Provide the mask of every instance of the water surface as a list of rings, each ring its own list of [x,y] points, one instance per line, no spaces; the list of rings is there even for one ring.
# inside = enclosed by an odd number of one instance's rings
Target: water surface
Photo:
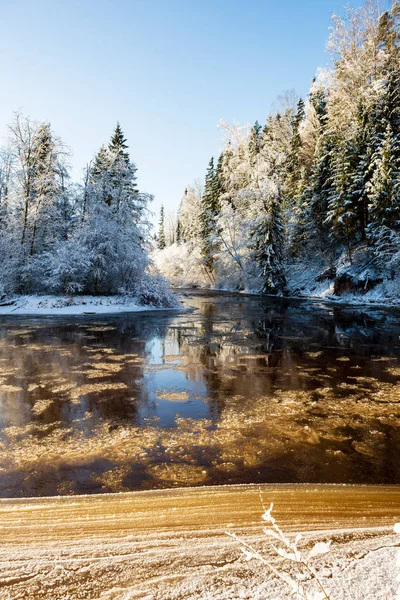
[[[259,482],[400,483],[399,449],[400,383],[400,311],[396,309],[347,307],[321,303],[191,291],[182,295],[185,306],[194,309],[189,312],[165,312],[75,317],[0,317],[0,496],[9,497],[88,493],[194,485]]]

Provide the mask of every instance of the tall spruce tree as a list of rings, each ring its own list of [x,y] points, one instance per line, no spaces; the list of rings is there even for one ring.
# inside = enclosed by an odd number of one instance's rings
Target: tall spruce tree
[[[158,233],[157,246],[160,250],[163,250],[166,246],[165,232],[164,213],[164,206],[162,205],[161,207],[160,214],[159,229]]]
[[[381,145],[373,156],[372,163],[372,168],[373,174],[368,189],[370,202],[369,207],[371,222],[374,223],[378,222],[383,225],[392,229],[400,229],[400,144],[399,135],[394,135],[389,123],[386,129],[385,136]]]
[[[289,153],[287,159],[287,166],[286,187],[286,193],[287,203],[289,206],[294,204],[298,199],[301,192],[301,185],[302,177],[300,156],[300,152],[302,144],[300,133],[300,126],[305,116],[305,104],[301,97],[297,104],[297,109],[291,123],[292,128]]]
[[[281,293],[285,290],[286,284],[286,280],[284,270],[284,227],[280,196],[279,192],[278,194],[269,194],[265,199],[263,215],[259,219],[258,223],[252,234],[253,244],[254,259],[259,268],[259,274],[262,284],[260,291],[264,293],[277,294]]]
[[[127,139],[125,138],[120,125],[118,121],[117,124],[108,146],[109,151],[113,154],[121,157],[129,165],[130,159],[128,151]]]
[[[176,244],[179,245],[181,244],[182,240],[182,231],[181,222],[178,215],[177,219],[176,232]]]
[[[249,143],[248,148],[249,146],[249,152],[250,162],[253,167],[256,161],[257,155],[259,154],[261,147],[261,138],[262,128],[260,124],[256,121],[250,131]]]
[[[96,156],[91,166],[87,194],[87,205],[82,238],[92,256],[92,268],[86,288],[94,294],[109,293],[115,288],[118,278],[120,289],[131,289],[135,281],[142,275],[147,263],[146,240],[148,233],[144,217],[148,199],[147,195],[139,193],[136,186],[136,166],[130,160],[126,150],[127,146],[119,125],[107,148],[103,146]]]
[[[202,197],[201,212],[200,218],[202,227],[201,231],[202,245],[202,255],[204,264],[208,272],[212,274],[215,258],[215,253],[218,245],[215,239],[216,231],[216,223],[220,208],[218,192],[219,188],[218,181],[218,176],[214,164],[214,159],[211,157],[208,167],[205,180],[204,192]]]
[[[327,223],[329,223],[331,240],[341,243],[347,248],[348,256],[351,263],[352,261],[352,250],[357,240],[357,207],[352,196],[352,174],[354,171],[354,164],[357,160],[356,149],[351,141],[346,141],[336,148],[333,156],[332,173],[332,185],[328,208]]]
[[[38,248],[43,250],[43,245],[51,239],[50,231],[59,225],[59,216],[57,213],[57,198],[60,192],[59,167],[58,169],[56,146],[49,123],[44,123],[39,126],[34,139],[34,168],[32,187],[31,185],[33,214],[30,247],[30,255],[33,256]]]
[[[329,251],[330,244],[329,235],[329,226],[327,222],[329,200],[332,194],[333,171],[332,166],[332,155],[334,151],[334,141],[327,128],[327,105],[325,92],[320,88],[310,94],[309,99],[314,109],[317,120],[318,127],[317,131],[318,135],[316,141],[312,164],[308,175],[307,182],[301,194],[299,215],[291,250],[293,255],[297,256],[312,246],[313,252],[317,251],[323,254]]]
[[[90,193],[88,194],[93,199],[95,195],[97,202],[101,200],[106,205],[111,206],[113,198],[111,191],[109,188],[108,184],[110,165],[110,158],[109,153],[106,147],[102,144],[93,161],[90,165],[89,181],[90,187]]]

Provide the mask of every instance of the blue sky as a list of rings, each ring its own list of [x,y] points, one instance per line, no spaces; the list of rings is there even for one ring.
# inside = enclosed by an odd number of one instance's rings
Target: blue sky
[[[118,119],[129,142],[131,156],[138,166],[139,188],[155,195],[153,210],[157,213],[162,202],[167,209],[177,208],[184,189],[194,178],[203,177],[211,154],[217,155],[221,147],[220,132],[216,127],[220,119],[243,123],[264,122],[277,95],[291,88],[305,97],[317,68],[330,62],[325,48],[331,12],[343,13],[344,0],[8,0],[0,0],[1,15],[0,32],[1,69],[0,136],[4,139],[6,126],[17,109],[37,120],[50,120],[55,131],[73,151],[71,162],[74,178],[79,179],[85,165],[103,143],[107,142]]]

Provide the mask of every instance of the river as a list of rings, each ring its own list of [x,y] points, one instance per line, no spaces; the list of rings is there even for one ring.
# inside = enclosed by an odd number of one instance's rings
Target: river
[[[83,494],[235,483],[331,483],[400,484],[399,436],[400,396],[400,309],[336,305],[326,303],[188,290],[180,295],[187,310],[77,317],[0,317],[0,497],[21,497]]]

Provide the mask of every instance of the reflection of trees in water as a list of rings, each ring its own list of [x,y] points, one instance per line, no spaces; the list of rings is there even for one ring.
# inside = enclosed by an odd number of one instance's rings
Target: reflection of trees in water
[[[176,466],[204,465],[210,472],[208,483],[280,480],[323,481],[389,481],[398,480],[397,451],[400,440],[391,423],[393,387],[399,362],[373,361],[370,357],[399,356],[400,321],[382,310],[373,315],[355,310],[260,298],[225,298],[221,301],[217,298],[199,301],[199,313],[141,315],[43,322],[0,327],[0,364],[3,369],[14,369],[5,382],[20,387],[22,392],[8,394],[14,406],[13,419],[22,415],[20,423],[54,424],[58,421],[71,428],[83,430],[82,440],[92,443],[96,426],[99,444],[92,456],[103,456],[105,439],[111,441],[109,448],[120,447],[125,460],[139,469],[132,476],[132,488],[140,484],[142,476],[149,486],[153,485],[136,455],[137,448]],[[175,430],[163,431],[155,427],[136,429],[129,426],[137,423],[142,404],[149,404],[158,385],[185,388],[185,377],[190,380],[187,389],[206,390],[217,433],[209,430],[208,422],[187,423],[185,418]],[[62,385],[80,386],[103,383],[123,383],[127,388],[86,393],[74,398]],[[104,378],[89,379],[95,362],[113,365],[118,369]],[[87,474],[77,476],[87,483],[93,471],[111,468],[109,464],[86,467]],[[50,400],[50,405],[41,412],[30,412],[42,400]],[[151,389],[152,374],[157,371],[157,384]],[[128,436],[133,454],[126,458]],[[375,401],[380,402],[371,414],[370,407]],[[104,422],[110,425],[111,431],[101,429]],[[112,431],[115,427],[124,423],[127,427]],[[199,439],[204,449],[199,453]],[[61,441],[69,444],[67,435]]]
[[[98,420],[137,422],[138,399],[143,399],[143,362],[134,362],[131,355],[147,359],[146,340],[152,337],[165,338],[170,319],[166,318],[155,320],[150,318],[142,321],[119,317],[105,321],[77,319],[68,323],[57,321],[37,327],[33,324],[27,327],[20,321],[0,328],[0,356],[3,372],[10,372],[6,383],[20,389],[19,393],[7,391],[7,387],[0,389],[0,398],[7,403],[8,413],[2,415],[4,424],[26,425],[32,422],[42,426],[50,423],[61,422],[65,425],[90,429],[91,423]],[[102,384],[108,385],[115,382],[126,385],[124,389],[101,389]],[[82,386],[82,394],[71,402],[71,391]],[[89,391],[92,384],[94,391]]]
[[[361,368],[367,375],[379,376],[384,369],[370,364],[369,357],[375,353],[387,354],[389,345],[395,338],[397,346],[397,356],[400,352],[398,341],[400,330],[399,322],[391,314],[377,311],[376,315],[360,313],[353,309],[277,299],[254,298],[221,300],[217,297],[210,301],[203,296],[198,304],[199,313],[186,320],[186,326],[179,327],[181,316],[174,321],[175,335],[179,337],[179,347],[189,379],[202,380],[207,384],[208,394],[218,413],[223,409],[225,398],[237,395],[245,397],[271,393],[277,389],[313,389],[326,385],[336,385],[354,375],[352,368]],[[337,358],[342,356],[344,350],[355,363],[337,363]],[[392,345],[389,352],[396,353]],[[398,332],[393,333],[393,325]]]
[[[42,424],[60,421],[67,425],[73,422],[89,427],[88,413],[95,419],[137,422],[139,405],[150,403],[150,393],[145,384],[143,363],[125,360],[126,355],[137,355],[146,361],[151,351],[151,340],[160,345],[164,365],[169,354],[180,354],[187,379],[205,383],[212,413],[216,416],[223,410],[225,399],[234,396],[246,397],[271,393],[276,389],[303,389],[340,383],[353,375],[351,368],[357,364],[365,376],[384,377],[384,366],[370,361],[371,356],[399,356],[400,323],[397,314],[382,310],[370,311],[277,299],[198,295],[198,314],[123,316],[61,320],[5,320],[0,328],[0,356],[15,373],[7,377],[7,382],[20,388],[19,393],[2,391],[3,404],[7,405],[2,418],[22,425],[32,421]],[[102,381],[123,383],[127,388],[82,395],[76,403],[70,403],[69,391],[61,389],[67,384],[79,386]],[[97,379],[86,377],[95,370],[90,366],[96,351],[109,348],[119,359],[114,362],[105,356],[103,361],[122,366],[120,370]],[[355,364],[337,363],[336,359],[345,351]],[[49,400],[43,411],[31,412],[38,400]],[[114,329],[103,329],[105,324]]]

